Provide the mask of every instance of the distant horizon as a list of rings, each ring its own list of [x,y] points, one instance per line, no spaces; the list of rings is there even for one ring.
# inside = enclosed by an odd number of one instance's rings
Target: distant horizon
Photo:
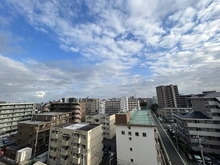
[[[148,0],[124,1],[115,0],[109,1],[98,0],[94,1],[57,0],[39,1],[24,1],[2,0],[0,6],[0,79],[0,100],[12,101],[43,102],[47,100],[53,100],[64,97],[73,96],[78,98],[87,97],[109,98],[135,95],[139,97],[147,97],[156,96],[155,87],[164,84],[178,84],[179,93],[189,94],[213,90],[220,91],[220,29],[220,19],[219,14],[220,2],[216,0],[209,0],[193,1],[189,0],[181,1],[168,0],[162,2],[158,0],[152,1]]]

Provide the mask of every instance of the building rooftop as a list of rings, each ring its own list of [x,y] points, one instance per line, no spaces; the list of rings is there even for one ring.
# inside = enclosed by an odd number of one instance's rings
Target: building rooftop
[[[176,113],[175,115],[181,118],[190,119],[210,119],[210,118],[206,116],[206,115],[199,111],[192,111],[194,112],[184,113]]]
[[[153,121],[150,113],[149,110],[132,110],[131,113],[131,117],[129,122],[128,123],[128,124],[137,125],[142,125],[153,126],[155,125]]]
[[[213,93],[208,93],[206,94],[205,92],[203,96],[197,97],[199,96],[193,97],[191,98],[193,99],[206,98],[215,98],[215,97],[219,98],[220,96],[220,92],[211,92]]]
[[[48,122],[42,121],[23,121],[18,123],[27,124],[37,124],[35,125],[46,123]]]
[[[49,116],[58,115],[69,113],[67,112],[47,112],[49,113],[44,113],[34,114],[37,116],[41,115],[42,116],[46,116],[51,115]]]
[[[73,130],[81,130],[88,131],[98,126],[99,126],[99,124],[95,124],[83,123],[75,123],[77,124],[69,123],[63,123],[65,124],[61,124],[53,127],[63,128]]]

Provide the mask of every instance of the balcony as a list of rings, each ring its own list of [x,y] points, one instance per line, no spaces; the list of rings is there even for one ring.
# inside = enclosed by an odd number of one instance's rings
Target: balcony
[[[80,164],[80,158],[73,157],[72,162],[72,163],[79,164]]]
[[[61,145],[66,146],[70,145],[69,144],[69,141],[62,140]]]
[[[81,144],[82,144],[86,145],[86,139],[81,139]]]
[[[158,133],[156,132],[154,132],[154,138],[157,139],[158,139]]]
[[[55,142],[51,142],[50,146],[56,148],[57,148],[57,143]]]
[[[155,144],[156,150],[160,150],[160,144],[158,143]]]
[[[80,153],[81,149],[79,148],[73,148],[73,152],[77,154]]]
[[[162,164],[162,160],[161,155],[158,155],[157,157],[157,161],[158,163],[161,162]]]
[[[68,148],[67,150],[63,149],[61,149],[61,155],[65,156],[68,155]]]
[[[52,150],[50,150],[50,156],[55,157],[56,157],[56,151]]]
[[[68,160],[60,159],[60,165],[67,165],[68,164]]]
[[[53,134],[52,133],[51,138],[56,139],[58,138],[58,134]]]
[[[74,138],[73,142],[74,140],[74,143],[79,143],[77,144],[81,143],[81,138]]]

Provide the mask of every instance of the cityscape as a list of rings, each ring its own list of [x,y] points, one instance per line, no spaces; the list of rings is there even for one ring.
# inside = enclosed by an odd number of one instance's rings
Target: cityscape
[[[168,0],[164,1],[154,0],[93,0],[25,0],[21,1],[11,0],[2,0],[0,4],[0,138],[0,165],[220,165],[220,18],[220,0],[180,1]]]

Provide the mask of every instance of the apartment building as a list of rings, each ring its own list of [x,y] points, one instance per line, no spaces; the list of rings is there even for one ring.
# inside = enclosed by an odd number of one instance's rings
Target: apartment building
[[[186,108],[178,107],[180,108],[176,107],[178,108],[163,108],[163,113],[164,111],[163,115],[164,113],[164,118],[166,118],[168,120],[174,120],[175,119],[175,115],[173,114],[180,113],[188,113],[193,111],[193,109],[191,108]]]
[[[133,96],[129,98],[128,99],[128,110],[130,111],[134,109],[136,109],[140,110],[141,108],[140,107],[140,103],[138,99]]]
[[[111,99],[107,100],[105,102],[105,114],[111,114],[109,115],[114,114],[120,112],[120,99],[116,98]]]
[[[35,114],[32,121],[29,121],[19,122],[18,127],[18,132],[16,138],[16,143],[18,146],[27,147],[31,147],[33,152],[33,155],[37,155],[42,153],[48,150],[49,139],[50,129],[51,126],[59,125],[60,124],[69,122],[69,113],[68,113],[49,112],[51,113],[47,113]]]
[[[177,129],[180,141],[190,150],[196,151],[200,151],[200,146],[198,136],[202,138],[202,140],[201,144],[203,147],[203,151],[206,153],[212,154],[216,154],[220,155],[220,119],[210,119],[210,118],[199,111],[195,111],[191,112],[182,114],[180,113],[175,114],[177,126]]]
[[[85,102],[85,113],[87,114],[94,113],[98,113],[99,107],[99,99],[97,98],[82,98],[78,100],[81,102]]]
[[[65,124],[60,124],[62,125],[52,127],[50,133],[50,139],[49,146],[47,163],[50,165],[54,165],[58,164],[63,165],[97,165],[101,162],[102,158],[102,152],[103,144],[101,143],[103,139],[102,134],[102,130],[101,125],[92,124],[84,123],[79,123],[75,124],[71,123],[67,123]]]
[[[122,97],[120,100],[120,111],[125,112],[129,111],[128,101],[128,97]]]
[[[177,101],[178,103],[178,107],[192,107],[191,97],[193,97],[193,95],[178,95]]]
[[[217,120],[220,120],[220,92],[210,91],[211,92],[205,91],[207,92],[203,92],[203,95],[191,98],[193,110],[196,111],[200,111],[204,114],[208,116],[209,118]]]
[[[161,151],[159,142],[158,138],[158,134],[157,130],[150,113],[148,110],[137,110],[135,109],[126,113],[117,113],[116,116],[116,132],[117,152],[117,156],[118,160],[122,160],[126,162],[130,162],[130,164],[147,165],[145,164],[153,165],[157,165],[162,164]],[[123,165],[124,163],[125,162],[118,161],[118,165]]]
[[[110,139],[112,139],[115,135],[116,132],[115,127],[115,114],[111,115],[86,115],[86,122],[92,124],[100,124],[102,125],[103,133],[103,138]]]
[[[168,86],[163,85],[161,86],[157,86],[156,89],[157,96],[158,102],[159,107],[163,108],[166,107],[178,107],[177,100],[177,99],[179,95],[178,89],[177,85],[166,85]]]
[[[99,111],[98,109],[98,114],[101,115],[105,114],[105,100],[101,100],[100,102],[99,100],[99,109],[98,107]]]
[[[51,103],[50,107],[50,111],[53,112],[71,112],[70,117],[70,122],[72,122],[76,123],[81,122],[81,108],[79,103],[66,103],[54,102],[56,103]]]
[[[30,103],[1,103],[0,106],[0,137],[8,136],[17,132],[17,127],[19,122],[22,121],[30,120],[31,119],[33,114],[34,114],[34,104]]]

